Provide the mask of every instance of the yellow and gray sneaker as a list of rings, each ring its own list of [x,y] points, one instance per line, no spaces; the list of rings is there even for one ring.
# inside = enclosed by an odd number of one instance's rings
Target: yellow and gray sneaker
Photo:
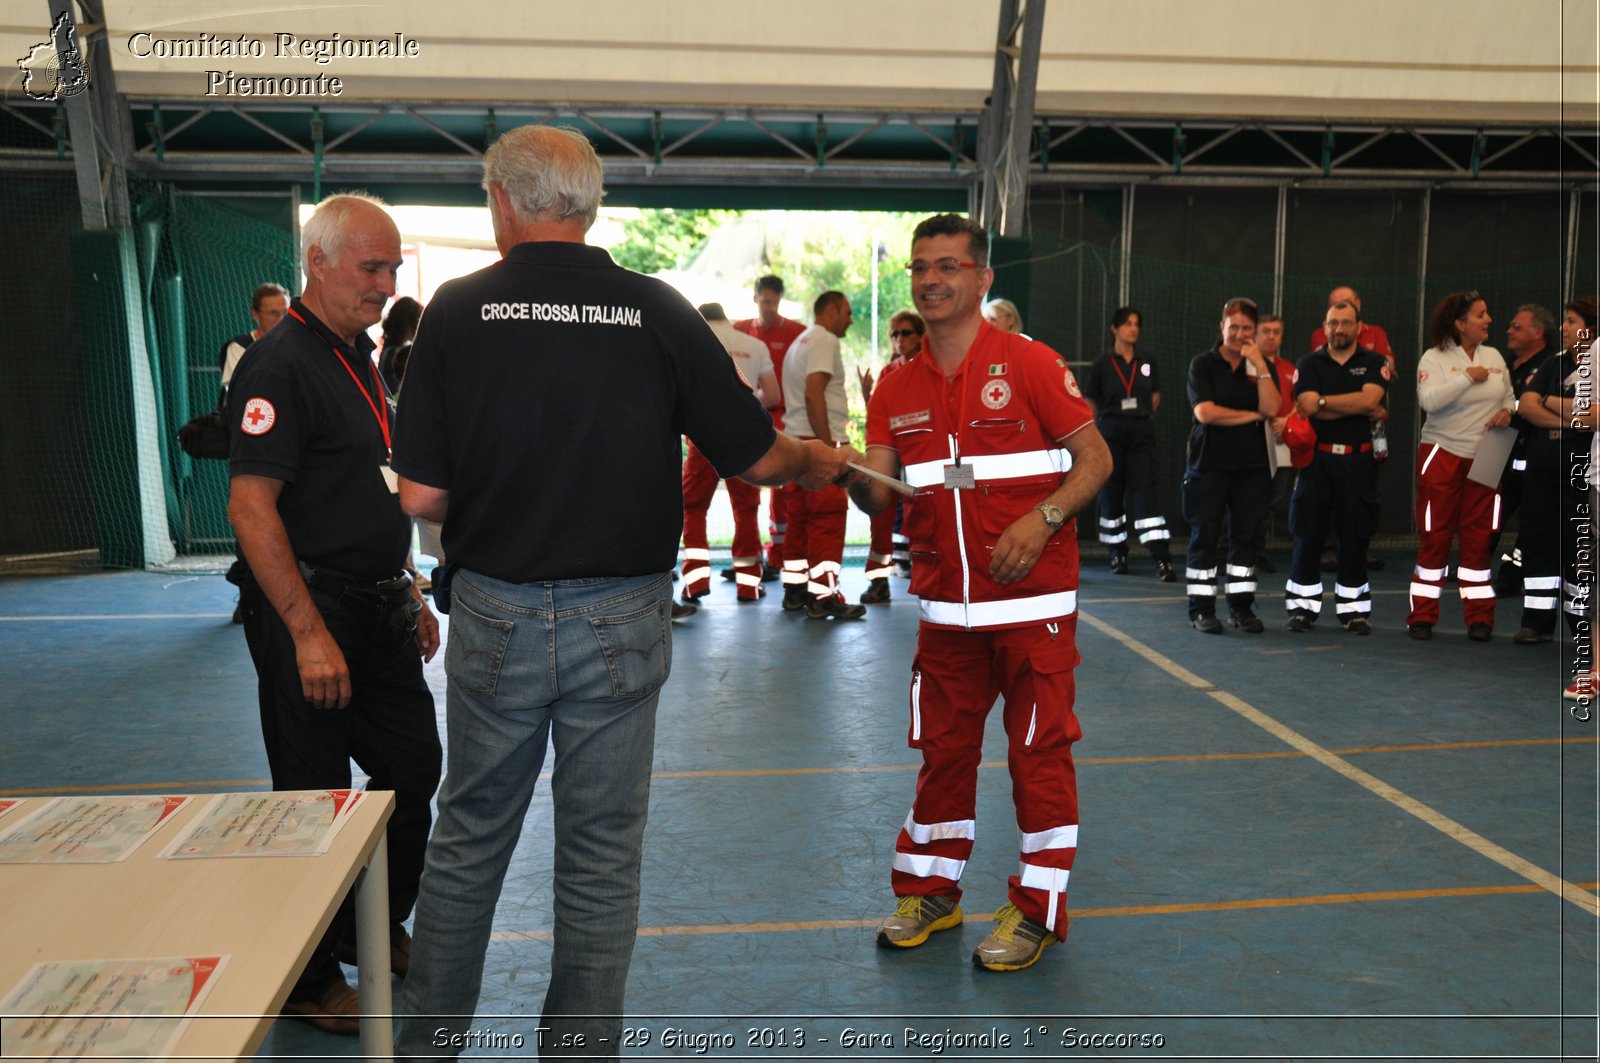
[[[958,926],[963,922],[963,915],[956,899],[946,895],[905,895],[899,897],[894,913],[885,919],[879,930],[876,941],[880,947],[909,948],[923,944],[932,933]]]
[[[1010,971],[1023,969],[1035,963],[1046,947],[1057,943],[1056,933],[1026,918],[1013,903],[1007,902],[996,912],[993,929],[975,950],[972,957],[974,965],[993,971]]]

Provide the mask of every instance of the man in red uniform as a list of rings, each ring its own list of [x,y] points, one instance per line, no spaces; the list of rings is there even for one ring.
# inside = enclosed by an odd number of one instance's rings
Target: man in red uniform
[[[914,557],[912,590],[921,600],[922,618],[910,689],[910,745],[924,752],[912,809],[897,839],[891,882],[899,903],[878,932],[880,946],[909,948],[962,921],[960,879],[974,842],[977,775],[985,717],[1001,693],[1022,861],[991,931],[972,956],[975,965],[998,972],[1025,968],[1068,932],[1066,889],[1077,846],[1078,809],[1071,746],[1082,734],[1073,710],[1078,559],[1072,514],[1094,500],[1111,470],[1111,456],[1064,360],[1042,343],[997,331],[983,320],[980,309],[993,279],[985,232],[968,218],[939,214],[914,230],[910,265],[914,300],[927,325],[926,343],[912,361],[879,383],[869,406],[866,467],[885,474],[902,473],[918,493],[907,505],[904,523]],[[857,474],[848,481],[853,499],[869,515],[888,505],[890,490]]]
[[[778,312],[785,289],[784,280],[774,275],[766,275],[756,281],[753,300],[757,308],[757,317],[734,322],[734,328],[767,344],[774,375],[782,385],[784,357],[790,345],[807,328],[802,324],[784,317]],[[769,540],[763,581],[775,580],[783,561],[783,547],[787,530],[787,497],[777,490],[768,489]],[[786,408],[780,391],[778,405],[771,407],[775,427],[782,432]],[[734,579],[733,569],[724,571],[724,578]]]

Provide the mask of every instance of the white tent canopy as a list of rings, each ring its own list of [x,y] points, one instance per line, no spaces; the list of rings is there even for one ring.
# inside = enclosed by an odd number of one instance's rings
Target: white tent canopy
[[[342,101],[510,101],[742,107],[980,110],[992,86],[999,2],[781,4],[764,0],[588,0],[584,3],[443,3],[402,0],[376,5],[244,6],[204,0],[105,0],[103,7],[118,90],[132,97],[204,98],[210,70],[232,70],[240,77],[332,74],[342,79]],[[1525,0],[1514,5],[1478,0],[1352,0],[1337,6],[1294,0],[1054,0],[1046,14],[1037,82],[1037,114],[1474,123],[1594,123],[1600,77],[1594,0]],[[305,40],[416,41],[415,57],[314,59],[279,55],[280,33]],[[45,0],[9,0],[0,45],[19,58],[46,36],[50,12]],[[262,57],[214,54],[241,39],[261,43]],[[6,94],[20,92],[20,71],[12,67]],[[187,49],[213,54],[171,57]]]

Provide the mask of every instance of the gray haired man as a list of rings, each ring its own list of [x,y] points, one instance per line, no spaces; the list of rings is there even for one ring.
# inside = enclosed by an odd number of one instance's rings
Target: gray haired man
[[[642,839],[647,809],[657,701],[671,664],[670,578],[683,519],[680,434],[686,434],[720,474],[771,486],[795,479],[812,489],[833,483],[856,454],[782,436],[695,309],[663,283],[622,269],[584,239],[603,197],[601,163],[585,137],[569,129],[528,125],[504,134],[485,156],[485,184],[502,262],[439,288],[421,323],[408,372],[407,399],[394,443],[402,504],[411,514],[441,521],[451,568],[452,621],[448,646],[448,769],[421,887],[398,1049],[407,1058],[450,1058],[469,1045],[497,897],[550,742],[554,742],[554,944],[537,1046],[551,1054],[617,1056],[627,973],[636,933]]]

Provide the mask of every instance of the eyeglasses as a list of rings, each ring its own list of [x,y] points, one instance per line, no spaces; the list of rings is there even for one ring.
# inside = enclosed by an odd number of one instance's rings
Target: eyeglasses
[[[911,337],[919,335],[919,333],[912,329],[899,329],[888,332],[892,338]]]
[[[920,278],[926,275],[930,269],[935,269],[942,275],[949,277],[957,274],[961,269],[978,269],[983,268],[978,263],[963,261],[953,258],[942,258],[930,264],[921,260],[906,263],[905,269],[914,277]]]
[[[1223,309],[1224,316],[1229,316],[1230,311],[1237,312],[1238,309],[1242,307],[1252,310],[1257,310],[1257,304],[1252,300],[1246,297],[1236,297],[1226,302]]]
[[[1458,320],[1466,317],[1474,303],[1483,298],[1477,290],[1462,293],[1459,297],[1455,316]]]

